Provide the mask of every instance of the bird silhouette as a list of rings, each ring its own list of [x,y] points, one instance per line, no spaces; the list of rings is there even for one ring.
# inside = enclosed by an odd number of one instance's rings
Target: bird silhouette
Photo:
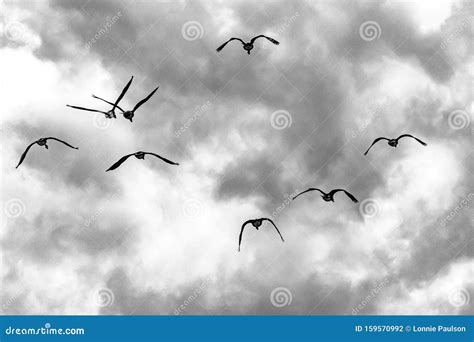
[[[116,118],[115,109],[115,108],[119,108],[122,112],[124,112],[118,105],[121,100],[125,94],[128,90],[133,80],[133,75],[126,85],[123,89],[121,93],[115,102],[116,103],[112,103],[104,100],[106,102],[112,105],[113,107],[108,112],[104,111],[93,109],[77,106],[67,105],[69,107],[81,110],[103,113],[106,117],[107,118]]]
[[[146,97],[137,103],[133,109],[131,110],[126,111],[117,105],[115,105],[112,103],[106,100],[95,95],[91,95],[93,97],[109,104],[113,105],[119,109],[120,110],[121,110],[124,117],[132,122],[133,122],[133,118],[135,114],[135,111],[142,105],[149,100],[158,89],[160,87],[157,87]]]
[[[69,147],[74,149],[78,149],[78,147],[75,147],[60,139],[53,137],[47,137],[45,138],[41,138],[31,143],[25,150],[21,156],[20,160],[17,166],[15,167],[17,168],[21,165],[25,158],[29,150],[34,144],[38,144],[40,146],[44,146],[47,150],[48,148],[47,141],[50,140],[55,140],[64,144]]]
[[[271,42],[276,45],[280,45],[278,41],[270,37],[263,35],[258,35],[250,40],[250,42],[244,42],[242,39],[233,37],[223,44],[216,49],[217,52],[220,52],[230,41],[237,40],[241,42],[245,51],[250,55],[250,51],[254,48],[254,44],[255,40],[262,37],[265,38]]]
[[[331,190],[328,194],[323,191],[317,188],[308,188],[308,189],[300,193],[293,197],[293,201],[294,200],[301,195],[307,192],[314,191],[319,191],[322,195],[323,200],[327,202],[334,202],[334,195],[338,192],[343,191],[354,203],[358,203],[358,201],[352,194],[347,191],[343,189],[337,189]]]
[[[134,156],[138,159],[145,159],[145,155],[147,154],[152,155],[160,159],[169,164],[174,165],[179,165],[179,163],[176,163],[169,160],[157,154],[149,152],[147,152],[139,151],[128,155],[126,155],[119,159],[119,160],[106,170],[106,172],[109,171],[113,170],[117,168],[129,158],[129,157]]]
[[[271,219],[267,218],[261,218],[257,219],[252,219],[248,220],[243,223],[239,237],[239,245],[238,250],[240,253],[240,249],[243,233],[244,229],[246,225],[250,223],[251,224],[258,230],[261,225],[262,225],[263,221],[268,221],[274,226],[278,233],[282,241],[284,242],[284,240],[280,232],[275,224]]]
[[[398,137],[399,138],[393,139],[392,139],[384,137],[380,137],[374,140],[373,142],[364,154],[364,155],[368,155],[367,154],[374,144],[381,140],[386,140],[388,141],[388,145],[394,147],[394,148],[397,147],[399,139],[403,138],[404,137],[410,137],[414,139],[424,146],[428,145],[427,144],[414,136],[409,134],[403,134]]]

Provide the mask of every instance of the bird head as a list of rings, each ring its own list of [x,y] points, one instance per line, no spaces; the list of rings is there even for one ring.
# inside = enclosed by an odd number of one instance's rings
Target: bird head
[[[263,220],[255,220],[252,222],[253,226],[257,229],[255,230],[259,230],[260,225],[261,227],[262,221]]]
[[[47,139],[43,138],[40,138],[37,142],[38,145],[41,146],[45,146],[46,149],[48,149],[47,143]]]
[[[145,157],[145,153],[141,151],[140,151],[136,153],[135,152],[135,157],[138,159],[144,159]]]
[[[396,139],[392,139],[388,141],[389,146],[396,147],[397,147],[398,141]]]
[[[320,197],[324,198],[322,199],[328,202],[330,201],[334,201],[334,200],[329,194],[325,194]]]
[[[250,52],[253,48],[254,47],[252,43],[248,42],[250,43],[245,43],[243,46],[244,50],[246,50],[249,55],[250,53]]]
[[[124,118],[125,118],[131,121],[132,123],[133,121],[134,113],[131,111],[127,111],[123,113]]]
[[[105,114],[106,118],[116,118],[115,112],[112,108],[112,110],[110,110],[106,113],[108,114]]]

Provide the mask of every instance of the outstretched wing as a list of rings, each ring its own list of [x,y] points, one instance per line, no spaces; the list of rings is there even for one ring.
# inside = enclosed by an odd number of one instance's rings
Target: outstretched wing
[[[253,221],[255,220],[248,220],[244,222],[241,228],[241,231],[239,237],[239,243],[238,250],[240,253],[240,248],[243,234],[244,228],[247,224],[252,222]]]
[[[107,115],[108,113],[103,111],[92,109],[87,108],[83,107],[68,105],[66,105],[66,106],[77,109],[82,110],[93,112],[95,112],[102,113]]]
[[[121,158],[119,160],[106,170],[106,172],[109,171],[113,170],[117,168],[131,156],[135,154],[133,153],[125,156],[124,156]]]
[[[157,154],[149,152],[144,152],[145,154],[149,154],[159,158],[160,159],[167,163],[174,165],[179,165],[179,163],[176,163],[165,158]]]
[[[364,154],[364,155],[368,155],[367,154],[373,145],[377,143],[378,141],[382,140],[386,140],[388,141],[389,139],[384,137],[380,137],[376,139],[375,139],[372,144],[371,144],[367,150]]]
[[[265,38],[271,42],[276,45],[279,45],[279,42],[276,40],[270,37],[263,35],[259,35],[251,39],[250,43],[252,44],[256,41],[255,40],[262,37]]]
[[[131,76],[131,78],[124,88],[123,89],[121,93],[113,105],[112,111],[113,110],[116,108],[114,107],[118,107],[118,104],[121,100],[125,94],[128,90],[133,80],[133,76]]]
[[[239,40],[242,44],[246,44],[245,43],[242,39],[233,37],[228,40],[228,41],[224,43],[215,50],[218,52],[220,52],[229,42],[235,40]]]
[[[119,106],[118,105],[108,101],[93,94],[92,93],[92,97],[96,99],[98,99],[117,108],[121,111],[124,112],[124,110]]]
[[[267,218],[262,218],[262,220],[265,220],[270,222],[274,226],[278,233],[282,241],[284,242],[284,240],[279,230],[275,224],[271,219]]]
[[[307,192],[314,191],[318,191],[322,193],[324,195],[325,193],[321,190],[317,188],[308,188],[308,189],[298,194],[292,198],[294,200],[301,195]]]
[[[17,169],[24,160],[30,148],[35,144],[36,144],[36,141],[34,142],[29,145],[28,146],[25,150],[21,156],[21,157],[17,166],[16,167]]]
[[[75,147],[64,141],[60,139],[53,137],[48,137],[44,139],[49,140],[55,140],[64,144],[70,147],[70,148],[77,149],[79,148],[77,147]]]
[[[133,108],[132,112],[134,112],[142,105],[149,100],[158,89],[160,87],[157,87],[145,98],[137,103],[135,107]]]
[[[340,191],[343,191],[354,203],[358,203],[358,201],[352,194],[347,191],[343,189],[335,189],[331,191],[330,192],[331,197],[335,195],[334,194]]]
[[[421,144],[424,146],[428,145],[427,144],[414,136],[409,134],[402,134],[404,135],[400,135],[397,139],[397,141],[402,138],[405,137],[410,137],[416,140]]]

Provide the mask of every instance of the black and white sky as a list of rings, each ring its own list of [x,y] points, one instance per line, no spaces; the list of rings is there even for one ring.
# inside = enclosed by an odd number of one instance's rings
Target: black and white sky
[[[299,315],[354,314],[474,314],[474,257],[472,219],[472,85],[473,67],[472,50],[473,6],[471,1],[155,1],[151,0],[83,1],[24,1],[0,0],[1,157],[1,311],[5,314],[295,314]],[[160,90],[137,111],[133,124],[119,116],[113,120],[65,107],[70,104],[107,110],[108,106],[91,97],[91,93],[114,100],[132,75],[135,80],[120,105],[130,108],[158,85]],[[290,202],[289,197],[311,186],[326,189],[345,187],[359,199],[358,205],[339,193],[334,203],[324,202],[315,191]],[[132,158],[112,173],[104,171],[122,155],[141,150],[155,152],[181,164],[175,167],[149,157],[143,161]],[[272,217],[286,240],[282,243],[274,229],[266,224],[258,231],[248,225],[239,254],[237,247],[241,224],[249,218]],[[56,136],[80,148],[76,151],[51,142],[48,150],[34,145],[22,166],[14,168],[27,144],[46,136]],[[229,43],[219,54],[215,49],[233,35],[246,40],[263,33],[280,41],[280,46],[260,39],[249,56],[238,42]],[[425,147],[410,139],[402,140],[396,149],[379,142],[366,157],[363,152],[377,136],[395,137],[410,132],[429,144]]]

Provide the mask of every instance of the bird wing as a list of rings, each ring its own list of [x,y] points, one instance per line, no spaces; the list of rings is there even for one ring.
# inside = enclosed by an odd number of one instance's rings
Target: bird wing
[[[142,105],[149,100],[158,89],[160,87],[157,87],[145,98],[138,102],[133,109],[132,112],[134,112]]]
[[[118,104],[121,100],[125,94],[128,90],[133,80],[133,76],[131,76],[131,78],[124,88],[123,89],[121,93],[113,105],[114,107],[111,109],[114,110],[116,106],[117,108],[118,106]]]
[[[176,163],[165,158],[157,154],[149,152],[144,152],[145,154],[149,154],[159,158],[160,159],[167,163],[174,165],[179,165],[179,163]]]
[[[425,146],[427,145],[427,144],[414,136],[409,134],[402,134],[404,135],[400,135],[397,139],[397,141],[402,138],[405,137],[410,137],[416,140],[421,144]]]
[[[352,194],[347,191],[343,189],[336,189],[332,190],[329,194],[332,196],[334,196],[334,194],[340,191],[343,191],[354,203],[358,203],[358,201]]]
[[[83,107],[68,105],[66,105],[66,106],[77,109],[82,110],[94,112],[97,112],[102,113],[107,115],[108,113],[103,111],[92,109],[87,108]]]
[[[92,93],[92,97],[96,99],[98,99],[113,106],[117,108],[121,111],[124,112],[124,110],[119,106],[118,105],[108,101],[93,94]]]
[[[262,218],[262,220],[265,220],[270,222],[275,228],[280,236],[281,239],[284,243],[284,240],[279,230],[273,221],[274,220],[272,220],[268,218]]]
[[[16,167],[17,169],[24,160],[30,148],[35,144],[36,144],[36,141],[34,142],[27,146],[27,147],[21,156],[20,160],[17,166]]]
[[[216,49],[217,52],[220,52],[229,42],[235,40],[239,40],[242,44],[246,44],[245,43],[242,39],[234,37],[231,38]]]
[[[126,155],[119,159],[119,160],[106,170],[106,172],[109,171],[113,170],[117,168],[131,156],[135,154],[133,152],[132,154]]]
[[[250,43],[252,44],[256,41],[255,40],[262,37],[265,38],[271,42],[276,45],[279,45],[279,42],[276,40],[270,37],[263,35],[259,35],[251,39]]]
[[[320,192],[324,195],[325,193],[321,190],[317,188],[308,188],[308,189],[300,193],[293,197],[293,201],[295,199],[299,196],[307,192],[314,191],[315,191],[315,190]]]
[[[77,149],[79,148],[77,147],[75,147],[64,141],[60,139],[53,137],[48,137],[44,139],[49,140],[55,140],[64,144],[70,147],[70,148]]]
[[[248,220],[244,222],[241,228],[241,231],[239,235],[239,242],[238,251],[240,251],[240,248],[243,234],[244,228],[247,224],[252,222],[253,221],[255,220]]]
[[[367,154],[373,145],[377,143],[379,141],[384,139],[385,140],[390,140],[387,138],[383,137],[379,137],[378,139],[377,137],[369,147],[365,153],[364,154],[364,155],[368,155]]]

